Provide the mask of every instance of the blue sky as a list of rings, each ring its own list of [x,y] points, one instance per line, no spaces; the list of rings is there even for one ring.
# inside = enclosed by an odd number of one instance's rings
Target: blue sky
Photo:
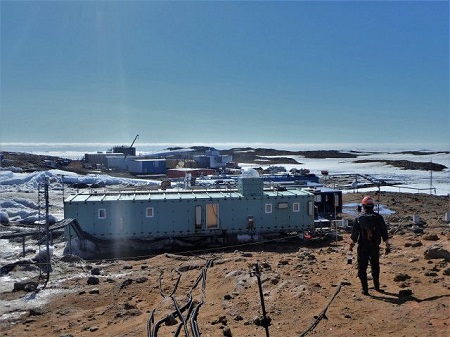
[[[131,142],[137,133],[141,142],[220,143],[232,142],[247,143],[431,143],[450,144],[449,88],[449,1],[401,1],[257,2],[61,1],[3,1],[1,5],[1,110],[0,142]]]

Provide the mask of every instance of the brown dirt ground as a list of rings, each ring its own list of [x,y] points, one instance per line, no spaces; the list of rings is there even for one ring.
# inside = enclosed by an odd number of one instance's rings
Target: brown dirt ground
[[[208,259],[214,259],[214,265],[207,269],[206,285],[202,294],[201,282],[192,292],[194,301],[204,300],[198,315],[198,325],[202,336],[265,336],[264,328],[255,324],[254,318],[262,315],[257,279],[251,272],[256,263],[260,264],[265,306],[271,321],[269,328],[270,336],[301,336],[329,304],[326,314],[308,334],[318,336],[450,336],[450,279],[449,262],[442,259],[425,260],[424,253],[426,247],[438,243],[449,249],[449,224],[443,221],[445,212],[450,211],[448,198],[420,194],[381,193],[379,200],[397,213],[385,217],[391,225],[392,254],[381,256],[381,273],[382,293],[369,288],[370,296],[361,295],[355,260],[353,264],[346,264],[348,233],[342,233],[344,240],[337,242],[311,242],[307,244],[296,241],[267,243],[262,245],[242,246],[227,250],[173,255],[165,254],[131,260],[66,262],[54,261],[54,269],[46,289],[61,291],[47,303],[32,311],[26,310],[19,317],[0,320],[1,336],[147,336],[147,325],[153,309],[156,322],[175,310],[169,297],[180,275],[178,287],[174,295],[179,304],[184,304],[188,292],[194,285]],[[424,234],[416,234],[411,230],[412,216],[416,212],[424,223]],[[31,294],[21,291],[0,293],[1,300],[23,299]],[[173,336],[177,326],[163,324],[157,336]],[[99,284],[88,285],[87,281],[93,268],[100,268]],[[344,202],[359,202],[362,194],[345,194]],[[394,281],[394,277],[400,273],[409,275],[405,281]],[[399,296],[399,290],[412,290],[412,296]]]

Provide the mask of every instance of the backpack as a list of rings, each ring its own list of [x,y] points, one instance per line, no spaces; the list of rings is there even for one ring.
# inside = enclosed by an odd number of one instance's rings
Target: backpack
[[[371,244],[375,244],[377,241],[377,224],[376,217],[372,216],[368,217],[366,217],[366,222],[365,220],[366,227],[365,225],[363,229],[364,231],[364,235],[367,242],[367,243]]]

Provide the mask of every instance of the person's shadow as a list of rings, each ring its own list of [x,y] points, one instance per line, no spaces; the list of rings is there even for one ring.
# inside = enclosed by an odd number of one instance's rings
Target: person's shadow
[[[439,295],[426,298],[422,299],[416,298],[415,296],[411,295],[405,295],[401,296],[397,293],[392,293],[382,290],[375,294],[372,291],[370,294],[371,297],[377,300],[400,305],[410,301],[413,301],[418,303],[436,300],[437,299],[446,297],[450,297],[450,294]]]

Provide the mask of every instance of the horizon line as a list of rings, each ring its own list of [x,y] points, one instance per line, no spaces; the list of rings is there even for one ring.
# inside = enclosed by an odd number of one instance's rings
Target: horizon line
[[[357,143],[353,142],[333,143],[300,143],[296,142],[292,143],[284,142],[219,142],[215,143],[209,142],[146,142],[133,145],[137,149],[144,147],[162,148],[173,147],[184,147],[186,148],[195,146],[214,147],[225,149],[230,148],[263,148],[282,149],[305,148],[317,150],[325,149],[330,150],[341,150],[344,148],[350,150],[355,149],[388,150],[385,148],[393,148],[397,150],[400,148],[405,148],[409,150],[424,151],[449,151],[449,144],[441,143],[395,143],[391,142],[383,143]],[[127,143],[113,142],[4,142],[0,144],[0,150],[4,151],[8,147],[28,147],[32,148],[41,147],[55,148],[60,147],[65,147],[69,148],[74,147],[105,147],[105,150],[115,146],[127,146]]]

